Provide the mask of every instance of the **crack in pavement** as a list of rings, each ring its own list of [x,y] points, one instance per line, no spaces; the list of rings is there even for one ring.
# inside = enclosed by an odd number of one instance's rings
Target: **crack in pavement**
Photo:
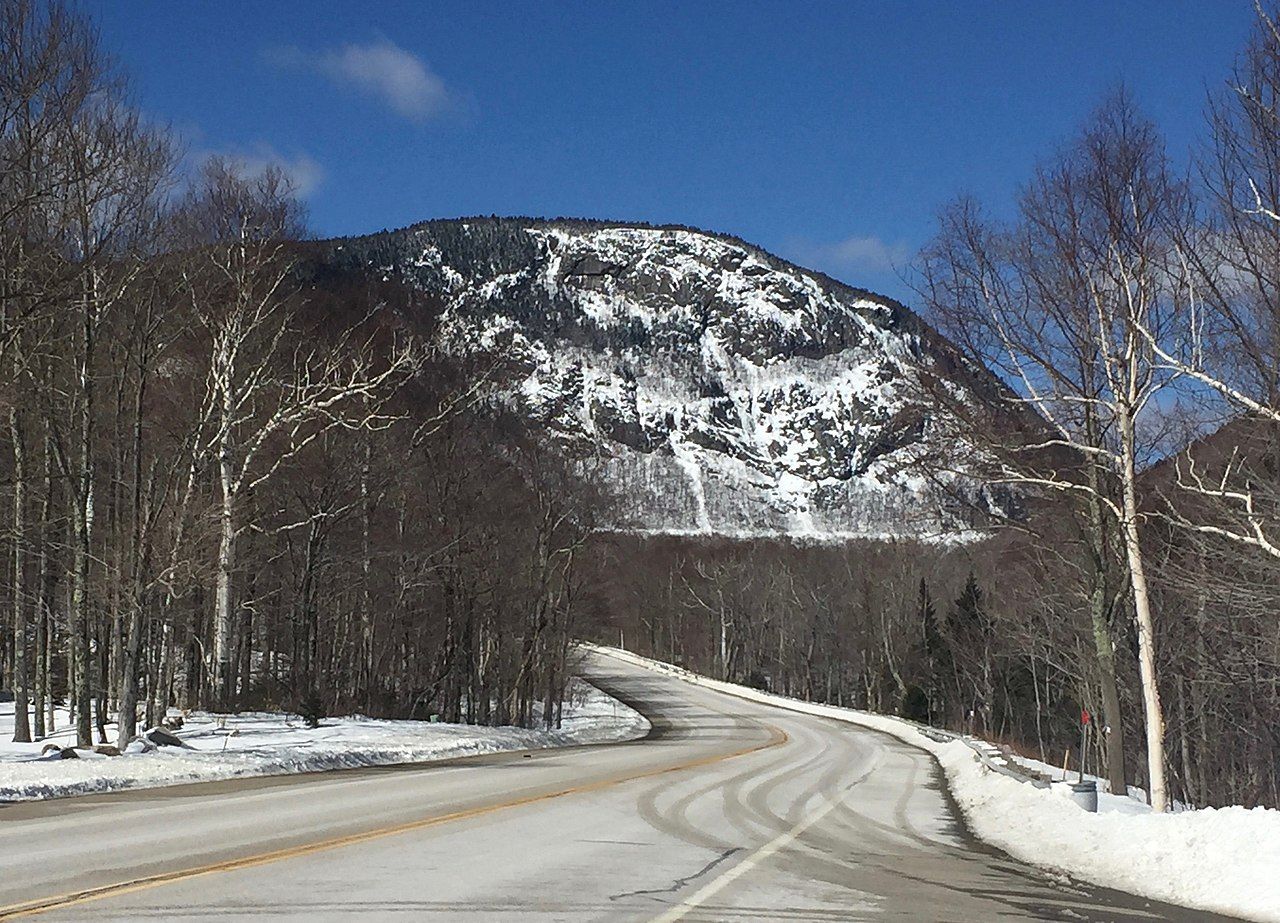
[[[654,889],[645,889],[620,893],[609,896],[610,902],[632,897],[667,894],[674,894],[699,878],[703,877],[736,853],[742,851],[743,847],[732,847],[727,849],[696,872],[684,877],[675,879],[671,885],[667,887]]]

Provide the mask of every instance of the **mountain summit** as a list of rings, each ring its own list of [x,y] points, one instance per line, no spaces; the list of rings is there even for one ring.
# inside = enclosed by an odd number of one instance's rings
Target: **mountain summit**
[[[964,365],[948,343],[901,304],[808,271],[734,238],[678,227],[653,227],[578,220],[483,218],[430,221],[397,231],[329,242],[335,263],[373,271],[439,295],[445,304],[439,335],[445,350],[459,356],[501,354],[508,357],[494,396],[551,443],[585,462],[582,468],[612,500],[611,526],[636,531],[833,538],[948,534],[974,527],[973,510],[996,502],[967,474],[969,450],[953,439],[957,426],[929,396],[923,377],[941,380],[960,401],[990,402],[999,385],[986,373]],[[926,479],[920,462],[941,459]]]

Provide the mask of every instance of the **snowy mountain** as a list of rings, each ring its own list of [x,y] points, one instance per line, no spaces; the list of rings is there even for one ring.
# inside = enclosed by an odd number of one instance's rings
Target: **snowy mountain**
[[[837,537],[951,533],[975,526],[967,500],[994,503],[965,473],[970,453],[921,383],[922,372],[941,377],[961,400],[990,401],[997,385],[984,371],[964,367],[951,347],[910,311],[896,303],[805,270],[736,239],[683,228],[658,228],[573,220],[469,219],[426,222],[403,230],[330,242],[338,264],[369,269],[440,295],[446,305],[439,334],[446,349],[457,355],[504,354],[510,357],[494,395],[545,438],[572,455],[615,501],[609,514],[616,528],[660,532]],[[923,476],[917,463],[930,456],[951,470],[946,491]]]

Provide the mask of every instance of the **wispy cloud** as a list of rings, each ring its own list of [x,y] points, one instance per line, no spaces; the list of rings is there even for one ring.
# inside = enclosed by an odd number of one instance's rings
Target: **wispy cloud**
[[[912,249],[904,242],[888,242],[879,237],[854,235],[836,242],[822,244],[800,243],[794,248],[801,259],[820,269],[843,274],[852,273],[885,273],[901,269],[911,257]]]
[[[256,176],[269,167],[276,167],[290,179],[299,198],[306,198],[320,186],[326,176],[323,167],[307,153],[284,154],[267,144],[260,143],[249,146],[220,149],[203,148],[192,152],[191,160],[198,162],[215,155],[235,163],[244,173]]]
[[[266,59],[276,66],[320,74],[336,85],[347,87],[379,101],[401,116],[414,122],[423,122],[443,112],[451,103],[451,95],[443,80],[433,72],[422,58],[384,38],[364,44],[348,44],[336,49],[309,51],[294,47],[272,49],[266,53]]]

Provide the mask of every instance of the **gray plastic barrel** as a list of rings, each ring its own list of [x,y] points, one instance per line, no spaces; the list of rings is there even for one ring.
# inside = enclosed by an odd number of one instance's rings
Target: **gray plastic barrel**
[[[1084,781],[1071,784],[1071,799],[1084,810],[1094,813],[1098,811],[1098,795],[1096,781]]]

